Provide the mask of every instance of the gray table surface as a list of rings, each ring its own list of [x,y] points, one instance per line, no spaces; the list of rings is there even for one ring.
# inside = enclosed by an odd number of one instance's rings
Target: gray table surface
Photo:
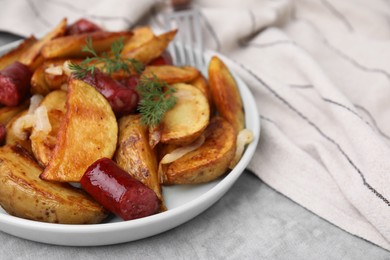
[[[0,259],[390,259],[390,253],[364,240],[349,234],[335,226],[325,221],[271,188],[249,172],[244,172],[232,188],[225,196],[210,208],[194,219],[174,229],[152,237],[132,242],[117,245],[94,247],[67,247],[43,244],[18,238],[0,231]],[[6,33],[0,33],[0,46],[17,39],[17,37]]]

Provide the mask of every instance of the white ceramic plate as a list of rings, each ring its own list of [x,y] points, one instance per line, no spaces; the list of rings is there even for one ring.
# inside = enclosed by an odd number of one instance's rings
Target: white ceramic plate
[[[241,79],[234,75],[238,84],[241,95],[244,103],[246,127],[253,131],[255,139],[247,148],[240,161],[234,169],[228,174],[222,178],[206,184],[189,186],[191,185],[163,187],[163,193],[168,211],[140,219],[128,221],[122,221],[118,218],[112,218],[107,223],[87,225],[79,225],[57,224],[46,223],[28,220],[8,215],[0,206],[0,230],[7,233],[26,239],[51,244],[73,246],[93,246],[113,244],[132,241],[152,236],[176,227],[193,218],[208,208],[224,195],[229,188],[233,185],[250,161],[255,151],[260,135],[260,123],[256,105],[254,98],[247,86]],[[16,46],[19,43],[12,43],[0,48],[0,55],[5,52]],[[211,55],[215,55],[215,53],[207,52],[204,55],[206,61],[210,60]]]

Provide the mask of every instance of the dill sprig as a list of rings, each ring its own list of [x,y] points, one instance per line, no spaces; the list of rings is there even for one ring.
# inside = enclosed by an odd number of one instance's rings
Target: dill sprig
[[[99,68],[101,71],[109,75],[122,70],[131,75],[131,68],[138,74],[142,72],[144,68],[143,64],[138,61],[138,60],[127,58],[126,59],[122,58],[120,54],[124,47],[124,41],[123,37],[120,38],[111,45],[111,56],[107,52],[103,53],[99,56],[94,49],[92,40],[90,37],[86,39],[86,45],[82,47],[82,51],[90,54],[91,56],[83,60],[80,64],[70,63],[69,66],[70,69],[74,74],[76,78],[81,79],[85,78],[88,73],[94,74],[96,66],[101,65]]]
[[[145,125],[151,126],[155,126],[159,124],[163,118],[166,112],[175,106],[176,102],[176,98],[173,94],[175,91],[175,89],[163,81],[158,78],[153,73],[152,77],[142,77],[139,82],[136,89],[140,96],[140,100],[138,109],[141,115],[141,123]]]

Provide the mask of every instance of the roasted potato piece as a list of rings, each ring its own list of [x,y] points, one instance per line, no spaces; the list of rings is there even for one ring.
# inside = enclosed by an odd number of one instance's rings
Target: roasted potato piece
[[[88,167],[94,162],[100,158],[104,157],[111,158],[114,154],[116,148],[118,129],[116,118],[108,101],[95,88],[80,80],[71,77],[68,86],[68,91],[65,117],[62,121],[57,137],[57,144],[52,153],[50,162],[40,176],[42,179],[54,181],[67,182],[78,182]]]
[[[98,31],[98,32],[89,33],[74,35],[67,36],[58,38],[47,43],[42,49],[42,54],[45,59],[61,58],[72,57],[86,57],[91,54],[82,50],[82,46],[86,45],[86,42],[89,37],[92,41],[92,46],[96,53],[97,53],[109,50],[114,42],[123,37],[125,41],[131,37],[132,33],[131,31],[113,32]]]
[[[166,49],[168,45],[172,40],[176,34],[178,30],[174,30],[168,32],[152,38],[152,39],[131,51],[127,52],[122,52],[121,55],[124,58],[128,58],[135,59],[139,61],[145,65],[160,56]]]
[[[213,100],[217,110],[221,116],[228,120],[233,126],[237,133],[244,128],[245,123],[244,120],[244,114],[242,102],[240,94],[236,83],[228,68],[226,66],[217,56],[213,56],[209,64],[208,71],[210,88]]]
[[[184,155],[180,158],[167,165],[162,165],[163,185],[181,184],[195,184],[209,182],[219,177],[227,172],[230,162],[234,156],[236,148],[236,133],[234,129],[228,121],[221,117],[214,117],[205,131],[206,138],[203,144],[197,149]]]
[[[6,137],[5,144],[12,145],[18,145],[22,147],[27,151],[32,154],[32,151],[31,142],[28,138],[26,139],[21,139],[17,137],[13,130],[15,123],[18,119],[26,114],[27,114],[28,110],[25,110],[15,116],[10,120],[6,126]],[[31,132],[27,133],[30,134],[30,133]]]
[[[34,36],[30,36],[30,37],[23,40],[21,44],[17,47],[11,51],[0,57],[0,70],[1,70],[12,64],[13,62],[18,61],[22,54],[28,50],[37,40]]]
[[[188,66],[186,67],[180,67],[168,65],[162,65],[160,66],[146,66],[146,67],[141,76],[142,77],[147,77],[151,78],[154,75],[161,80],[167,82],[168,84],[181,83],[186,83],[191,81],[197,78],[201,74],[196,68]]]
[[[41,55],[41,48],[53,39],[64,35],[66,31],[67,27],[67,19],[63,19],[55,28],[41,39],[32,45],[27,51],[22,54],[19,60],[22,63],[30,67],[30,69],[34,69],[38,67],[43,61],[43,57]]]
[[[207,79],[200,73],[198,74],[200,75],[188,83],[189,84],[194,86],[200,90],[204,94],[208,101],[210,106],[210,109],[212,112],[213,104],[210,89]]]
[[[136,28],[132,31],[133,35],[130,39],[126,41],[123,50],[122,48],[122,53],[126,53],[131,51],[137,48],[154,38],[155,36],[152,30],[149,26],[145,26]]]
[[[5,146],[0,148],[0,180],[1,184],[0,195],[0,204],[5,211],[12,215],[22,218],[53,223],[72,224],[89,224],[101,222],[107,215],[106,210],[83,192],[67,184],[52,183],[41,180],[39,176],[42,170],[23,148],[16,146]]]
[[[33,94],[47,95],[51,90],[49,86],[46,81],[45,76],[45,71],[46,65],[45,67],[44,63],[37,67],[33,73],[30,83],[31,86],[30,91]]]
[[[51,126],[51,131],[47,133],[46,131],[39,131],[34,128],[30,136],[32,150],[35,157],[41,166],[47,166],[49,162],[52,152],[57,142],[57,136],[60,126],[61,122],[65,115],[66,111],[66,92],[61,90],[57,90],[49,93],[41,102],[40,106],[45,106],[47,111],[47,115]]]
[[[12,107],[1,107],[0,110],[0,124],[4,125],[8,125],[6,124],[11,121],[12,118],[24,110],[28,108],[28,103],[26,102],[23,104],[18,106]]]
[[[161,137],[160,141],[163,143],[177,144],[182,145],[188,144],[194,141],[203,131],[207,126],[209,122],[210,112],[209,105],[206,98],[200,90],[193,86],[182,83],[171,85],[177,91],[173,94],[177,99],[176,105],[166,113],[161,123],[162,127]]]
[[[127,115],[129,116],[122,117],[119,122],[119,132],[118,147],[115,155],[115,159],[118,165],[126,171],[132,176],[140,181],[153,190],[161,201],[163,201],[159,179],[157,173],[157,164],[155,152],[151,148],[149,145],[147,128],[140,123],[140,115]]]

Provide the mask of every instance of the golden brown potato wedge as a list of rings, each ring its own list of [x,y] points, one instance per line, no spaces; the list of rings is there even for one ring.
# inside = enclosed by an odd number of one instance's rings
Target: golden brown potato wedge
[[[67,27],[67,19],[62,19],[60,23],[50,32],[41,39],[32,45],[27,51],[22,54],[20,58],[20,62],[28,66],[32,69],[34,69],[38,67],[43,61],[43,57],[41,55],[41,51],[43,46],[44,46],[51,41],[51,40],[64,35],[66,33]]]
[[[122,53],[126,53],[132,51],[137,48],[141,46],[143,44],[149,41],[155,37],[155,36],[152,30],[149,26],[142,26],[144,27],[139,27],[134,29],[133,31],[133,35],[130,39],[126,41],[123,50],[122,48]]]
[[[197,149],[168,164],[161,167],[162,170],[163,184],[167,185],[178,184],[195,184],[209,182],[219,177],[227,172],[230,162],[234,156],[236,148],[236,132],[229,122],[221,117],[214,117],[205,131],[206,138],[203,144]]]
[[[0,204],[3,209],[11,215],[27,219],[46,222],[66,224],[85,224],[100,223],[107,215],[105,209],[80,190],[79,190],[67,184],[50,183],[42,180],[38,177],[42,170],[23,148],[16,146],[5,146],[0,148],[0,180],[1,184],[0,195]]]
[[[97,53],[109,50],[113,43],[123,37],[125,41],[131,37],[133,32],[129,31],[113,32],[98,31],[100,32],[87,33],[83,34],[71,35],[63,37],[58,38],[47,43],[42,49],[42,54],[45,59],[79,57],[86,57],[90,55],[90,53],[83,51],[82,47],[86,45],[87,39],[91,38],[93,48]]]
[[[32,154],[31,141],[27,138],[25,139],[21,139],[15,134],[14,129],[15,122],[21,117],[27,114],[28,110],[24,110],[15,116],[10,120],[6,126],[6,139],[5,144],[12,145],[19,145],[21,146],[30,153]],[[30,131],[31,129],[28,130],[27,136],[31,133]]]
[[[45,76],[45,69],[46,67],[44,63],[37,67],[33,73],[33,74],[30,81],[31,89],[30,87],[30,92],[33,94],[47,95],[51,90],[46,81]]]
[[[110,105],[103,95],[98,92],[95,88],[80,80],[71,77],[68,86],[68,91],[65,117],[62,121],[57,137],[57,144],[52,153],[50,162],[40,176],[42,179],[54,181],[69,182],[78,182],[89,166],[98,159],[104,157],[111,158],[114,154],[116,148],[118,129],[116,118]]]
[[[0,57],[0,70],[1,70],[13,63],[13,62],[18,61],[22,54],[28,50],[37,40],[34,36],[31,36],[22,41],[20,45],[11,51]]]
[[[161,80],[167,82],[168,84],[181,83],[186,83],[191,81],[199,77],[200,73],[196,68],[188,66],[186,67],[180,67],[168,65],[162,65],[160,66],[146,66],[146,67],[141,76],[141,77],[145,77],[152,78],[154,75]]]
[[[213,56],[209,64],[208,71],[210,88],[214,104],[216,108],[220,115],[229,121],[233,126],[237,133],[244,128],[245,123],[244,120],[244,114],[242,102],[240,94],[235,80],[226,66],[217,56]]]
[[[171,85],[177,91],[173,94],[177,99],[176,105],[166,113],[161,123],[162,127],[161,137],[160,142],[165,143],[183,145],[191,143],[200,136],[200,135],[207,126],[209,122],[210,112],[209,105],[206,98],[201,91],[194,86],[182,83]]]
[[[210,106],[210,110],[212,111],[213,106],[211,94],[207,79],[200,73],[198,74],[200,75],[188,83],[189,84],[194,86],[200,90],[204,94],[208,101]]]
[[[6,124],[11,121],[12,118],[24,110],[28,108],[28,104],[26,101],[24,104],[14,107],[1,107],[0,110],[0,124],[4,125],[8,125]]]
[[[141,124],[139,115],[127,115],[129,116],[122,117],[119,122],[119,132],[118,147],[115,155],[115,159],[119,166],[129,173],[132,176],[140,181],[153,190],[161,201],[163,201],[159,179],[157,173],[157,164],[155,152],[151,148],[149,145],[147,128]]]
[[[122,52],[122,58],[128,58],[135,59],[139,61],[145,65],[160,56],[166,49],[168,45],[173,39],[177,32],[177,30],[173,30],[168,32],[152,38],[152,39],[131,51],[127,52]]]
[[[52,152],[57,142],[57,136],[60,126],[61,122],[65,115],[66,111],[66,92],[61,90],[51,91],[47,96],[46,95],[39,106],[45,106],[47,111],[47,115],[51,126],[51,132],[41,131],[36,130],[38,129],[33,129],[30,137],[33,154],[41,166],[47,166],[49,162]]]

